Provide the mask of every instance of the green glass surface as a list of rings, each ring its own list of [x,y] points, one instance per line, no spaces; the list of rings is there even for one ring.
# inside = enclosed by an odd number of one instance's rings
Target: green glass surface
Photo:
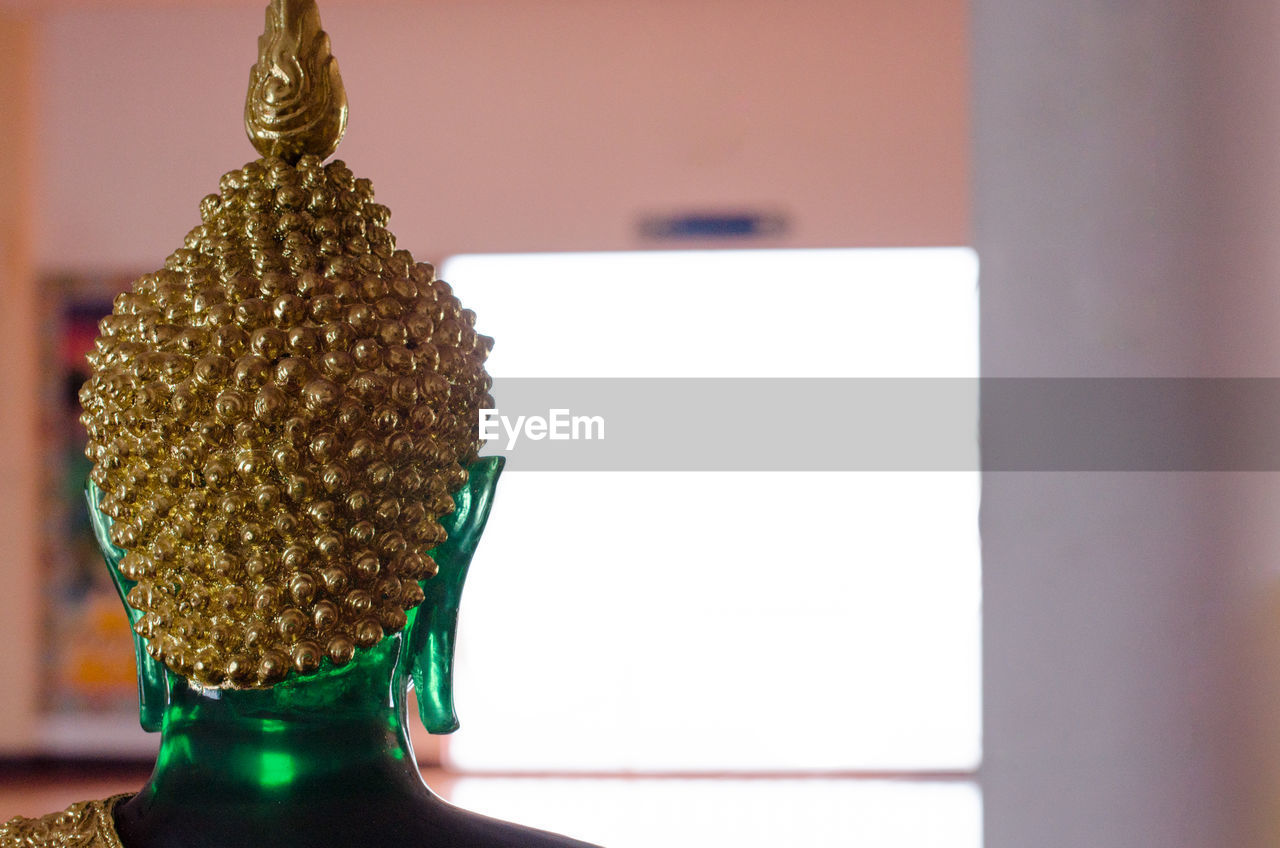
[[[586,843],[470,813],[443,802],[422,781],[406,728],[408,686],[412,682],[419,694],[420,716],[429,731],[442,734],[458,728],[452,697],[452,667],[458,608],[466,573],[488,517],[504,458],[486,457],[469,466],[469,483],[454,496],[458,508],[443,522],[450,539],[433,551],[440,573],[423,583],[426,601],[409,613],[406,628],[357,653],[350,663],[336,668],[326,659],[319,671],[258,690],[209,689],[168,671],[145,652],[142,638],[135,636],[141,725],[163,735],[154,771],[141,792],[116,808],[117,828],[126,848],[193,848],[270,845],[285,848],[344,848],[348,846],[418,846],[429,848],[590,848]],[[109,542],[110,519],[97,510],[100,492],[90,483],[87,495],[96,533],[122,601],[133,584],[120,575],[118,565],[124,553]],[[140,614],[125,605],[132,623]]]

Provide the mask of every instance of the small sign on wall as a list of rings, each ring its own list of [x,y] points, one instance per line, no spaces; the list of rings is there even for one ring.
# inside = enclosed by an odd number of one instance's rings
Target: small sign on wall
[[[775,212],[743,211],[705,211],[660,215],[644,216],[639,223],[640,234],[647,239],[667,241],[698,240],[746,240],[765,237],[776,237],[786,234],[789,229],[787,217]]]

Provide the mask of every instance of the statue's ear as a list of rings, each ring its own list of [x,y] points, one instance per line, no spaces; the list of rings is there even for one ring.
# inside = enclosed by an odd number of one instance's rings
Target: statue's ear
[[[483,457],[467,467],[468,483],[453,495],[457,509],[441,521],[448,534],[448,540],[432,552],[439,569],[437,574],[423,583],[425,598],[418,610],[409,635],[408,646],[421,720],[428,731],[437,734],[450,733],[459,727],[453,703],[452,682],[454,647],[460,597],[468,568],[487,521],[497,482],[505,463],[505,456]]]
[[[139,722],[146,732],[159,732],[169,693],[166,669],[146,652],[144,639],[134,631],[133,635],[139,699]],[[110,537],[112,519],[99,509],[102,491],[90,480],[85,488],[89,514],[98,546],[106,562],[112,579],[127,614],[131,630],[143,613],[129,606],[125,599],[129,591],[135,584],[122,575],[119,566],[126,552],[113,544]]]

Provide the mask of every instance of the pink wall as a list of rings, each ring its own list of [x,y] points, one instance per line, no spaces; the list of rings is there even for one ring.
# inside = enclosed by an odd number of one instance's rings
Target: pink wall
[[[748,208],[789,213],[794,228],[774,245],[958,244],[968,242],[966,11],[958,0],[703,0],[699,2],[551,0],[443,0],[427,4],[327,2],[321,6],[352,102],[350,129],[338,155],[374,182],[404,246],[436,259],[453,252],[636,247],[638,215],[694,209]],[[197,204],[223,173],[254,157],[241,128],[242,101],[263,18],[257,3],[107,10],[73,8],[49,14],[41,43],[42,93],[37,264],[42,270],[156,267],[198,220]]]
[[[0,680],[7,681],[0,689],[0,750],[18,748],[31,738],[35,723],[38,621],[36,600],[39,596],[37,492],[40,480],[39,456],[31,449],[37,438],[37,349],[36,294],[32,271],[32,163],[35,145],[32,74],[35,63],[32,48],[33,22],[23,16],[0,11],[0,53],[7,63],[0,82],[0,184],[0,277],[4,286],[4,309],[0,310],[0,399],[5,411],[0,417],[0,539],[4,539],[4,556],[0,558],[0,634]]]

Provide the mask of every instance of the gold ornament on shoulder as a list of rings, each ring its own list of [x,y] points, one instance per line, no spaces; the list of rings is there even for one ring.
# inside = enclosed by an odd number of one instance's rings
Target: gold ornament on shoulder
[[[63,811],[32,819],[18,816],[0,825],[0,848],[123,848],[114,826],[113,811],[116,804],[132,796],[118,795],[99,801],[76,802]]]

